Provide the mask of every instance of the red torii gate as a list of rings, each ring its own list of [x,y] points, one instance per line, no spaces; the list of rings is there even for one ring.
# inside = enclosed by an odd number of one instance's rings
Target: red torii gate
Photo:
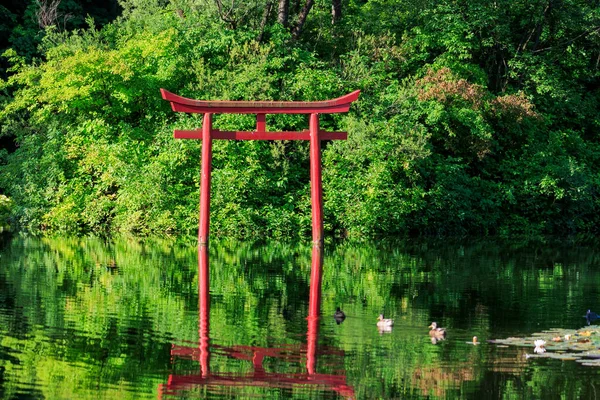
[[[310,164],[313,244],[322,245],[323,234],[322,185],[320,140],[346,140],[347,132],[327,132],[319,129],[319,114],[341,113],[349,111],[350,106],[359,96],[359,90],[333,100],[307,102],[293,101],[205,101],[186,98],[170,92],[164,89],[160,89],[163,98],[171,103],[173,111],[179,112],[204,114],[202,129],[190,130],[174,130],[174,137],[181,139],[202,139],[202,161],[199,230],[199,244],[208,245],[210,208],[210,190],[212,159],[212,139],[247,140],[310,140]],[[256,130],[251,132],[231,131],[222,131],[212,128],[212,113],[256,114]],[[310,114],[308,130],[297,132],[267,132],[265,114]]]

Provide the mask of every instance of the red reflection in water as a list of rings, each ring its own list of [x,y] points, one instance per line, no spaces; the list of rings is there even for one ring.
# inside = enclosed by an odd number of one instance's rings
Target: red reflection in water
[[[203,377],[208,377],[210,373],[210,369],[209,334],[209,311],[210,307],[209,284],[209,262],[208,247],[205,245],[200,245],[198,253],[199,265],[199,336],[200,360],[201,372]]]
[[[157,397],[161,398],[165,395],[175,395],[198,386],[248,386],[272,388],[292,388],[296,385],[313,385],[336,392],[345,397],[354,397],[354,389],[346,383],[346,375],[320,374],[316,372],[317,354],[323,354],[344,356],[344,351],[337,349],[318,348],[319,315],[321,298],[321,279],[323,258],[321,246],[313,246],[312,255],[309,307],[309,314],[307,318],[307,344],[289,345],[277,348],[266,348],[240,345],[227,347],[215,345],[209,346],[209,267],[208,246],[199,245],[199,344],[198,348],[172,345],[171,356],[196,360],[200,363],[200,375],[170,375],[167,383],[159,385]],[[220,372],[215,374],[210,371],[210,349],[232,358],[253,362],[253,372],[244,374]],[[276,373],[264,371],[263,362],[265,357],[280,358],[290,362],[306,362],[306,373]]]

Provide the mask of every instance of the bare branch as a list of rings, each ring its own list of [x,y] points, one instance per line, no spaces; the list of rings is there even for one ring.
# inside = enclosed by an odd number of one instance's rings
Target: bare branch
[[[537,32],[538,36],[536,40],[536,45],[542,30],[542,25],[545,19],[551,4],[548,3],[542,13],[542,17],[540,21],[533,28],[530,32],[527,38],[523,38],[517,49],[517,55],[522,52],[526,50],[528,44],[533,36]]]
[[[582,33],[571,39],[559,44],[556,46],[550,46],[545,48],[539,49],[532,51],[532,53],[537,53],[547,51],[552,49],[555,47],[563,47],[568,45],[572,43],[578,39],[589,35],[595,32],[599,32],[600,30],[600,26],[597,26]]]
[[[230,16],[234,10],[235,8],[235,0],[233,0],[231,1],[231,5],[228,12],[224,15],[223,19],[229,19],[230,21]]]
[[[60,4],[61,0],[36,0],[36,5],[39,7],[36,14],[39,27],[43,29],[49,26],[56,25],[58,18],[58,8]]]
[[[216,4],[219,14],[220,15],[222,15],[222,2],[219,0],[214,0]]]
[[[214,0],[215,3],[217,7],[218,12],[220,19],[228,24],[232,29],[236,29],[237,23],[236,19],[230,17],[230,16],[233,11],[235,7],[235,0],[232,0],[230,9],[225,14],[223,11],[223,5],[221,0]]]

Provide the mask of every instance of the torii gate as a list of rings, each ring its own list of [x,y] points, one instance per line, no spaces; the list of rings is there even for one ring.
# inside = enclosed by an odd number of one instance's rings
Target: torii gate
[[[162,97],[171,103],[173,111],[204,114],[202,129],[190,130],[174,130],[174,137],[181,139],[202,139],[202,161],[199,228],[199,245],[207,245],[209,237],[210,189],[212,161],[212,139],[249,140],[310,140],[310,164],[313,244],[321,246],[323,241],[322,179],[320,140],[347,140],[347,132],[327,132],[319,129],[319,114],[324,114],[348,112],[351,104],[359,97],[359,90],[333,100],[307,102],[293,101],[203,101],[182,97],[161,88]],[[308,130],[297,132],[267,132],[265,114],[310,114]],[[218,113],[243,114],[256,114],[256,130],[251,132],[231,131],[222,131],[212,128],[212,115]]]

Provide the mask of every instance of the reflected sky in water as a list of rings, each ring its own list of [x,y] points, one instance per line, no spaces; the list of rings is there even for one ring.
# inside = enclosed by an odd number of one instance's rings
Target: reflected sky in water
[[[310,245],[258,244],[213,241],[208,252],[210,302],[204,313],[199,288],[198,250],[194,242],[147,239],[44,238],[4,237],[0,245],[0,398],[290,398],[594,398],[600,386],[600,369],[571,361],[526,358],[534,349],[493,345],[486,340],[530,335],[550,328],[583,328],[587,309],[599,311],[600,253],[594,243],[559,241],[392,241],[325,245],[319,319],[310,319],[310,275],[314,260]],[[432,344],[428,326],[434,321],[448,330],[446,339]],[[394,327],[383,330],[376,327],[378,314],[394,319]],[[347,316],[339,325],[333,317],[338,306]],[[480,344],[472,344],[473,335],[478,337]]]

